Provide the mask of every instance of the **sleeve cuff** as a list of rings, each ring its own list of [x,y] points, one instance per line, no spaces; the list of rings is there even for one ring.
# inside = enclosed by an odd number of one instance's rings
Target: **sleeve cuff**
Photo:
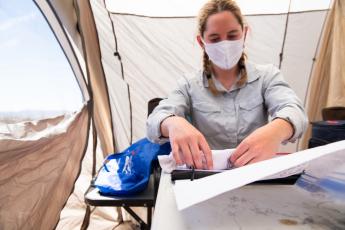
[[[293,135],[287,140],[283,142],[283,144],[287,144],[287,142],[295,143],[297,139],[299,139],[302,135],[304,131],[305,128],[303,127],[304,122],[299,116],[298,112],[296,112],[294,108],[288,107],[287,107],[277,112],[277,113],[273,120],[279,118],[284,120],[288,122],[292,125],[293,131]]]

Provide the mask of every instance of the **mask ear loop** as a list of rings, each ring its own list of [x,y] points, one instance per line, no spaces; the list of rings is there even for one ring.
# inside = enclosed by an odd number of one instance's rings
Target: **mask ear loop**
[[[243,48],[245,48],[245,44],[248,31],[248,26],[245,25],[244,28],[243,44]]]

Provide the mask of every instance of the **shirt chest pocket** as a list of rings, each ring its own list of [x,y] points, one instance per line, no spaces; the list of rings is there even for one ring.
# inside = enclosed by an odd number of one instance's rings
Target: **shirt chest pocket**
[[[218,134],[223,131],[222,130],[222,112],[220,107],[216,105],[209,103],[203,102],[193,103],[193,113],[192,122],[195,127],[205,136],[213,136]]]
[[[258,107],[263,107],[263,100],[262,98],[256,99],[258,98],[254,98],[250,100],[246,100],[245,102],[241,102],[239,105],[239,106],[242,110],[249,111],[255,110]]]
[[[238,115],[239,117],[240,125],[243,126],[250,128],[250,129],[255,127],[255,128],[259,127],[263,125],[267,122],[267,112],[265,108],[263,99],[261,98],[252,98],[240,103],[239,106],[239,111]]]

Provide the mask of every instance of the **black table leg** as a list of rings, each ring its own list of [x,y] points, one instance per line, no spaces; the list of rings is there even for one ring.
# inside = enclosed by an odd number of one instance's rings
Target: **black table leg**
[[[147,224],[149,230],[151,228],[152,218],[152,207],[147,207]]]
[[[143,230],[149,230],[151,226],[152,218],[152,208],[151,206],[147,207],[147,223],[144,222],[131,208],[127,206],[123,206],[124,209],[140,224],[140,229]]]

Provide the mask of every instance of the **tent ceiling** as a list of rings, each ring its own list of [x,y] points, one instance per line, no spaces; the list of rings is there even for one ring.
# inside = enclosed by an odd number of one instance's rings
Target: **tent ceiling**
[[[105,0],[106,5],[108,10],[113,13],[128,14],[132,14],[155,17],[185,17],[196,16],[199,10],[206,1],[207,0],[195,0],[191,1],[179,0],[148,0],[144,1],[140,0],[131,0],[121,1]],[[248,0],[237,0],[238,3],[242,10],[243,14],[247,15],[260,14],[278,14],[287,13],[289,10],[289,6],[290,0]],[[324,10],[329,8],[331,0],[291,0],[290,12],[312,11],[317,10]]]

